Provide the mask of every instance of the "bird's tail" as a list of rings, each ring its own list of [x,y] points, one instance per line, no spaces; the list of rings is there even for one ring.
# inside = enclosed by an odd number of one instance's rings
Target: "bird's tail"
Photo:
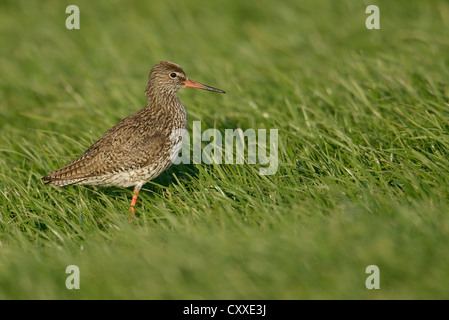
[[[40,179],[44,182],[45,185],[51,184],[57,186],[66,186],[75,184],[79,183],[83,180],[86,180],[84,179],[79,179],[81,178],[75,179],[69,179],[59,178],[51,175],[47,175]]]

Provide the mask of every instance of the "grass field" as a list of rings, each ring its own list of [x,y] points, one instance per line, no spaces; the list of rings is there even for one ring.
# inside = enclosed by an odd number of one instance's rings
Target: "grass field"
[[[1,1],[0,5],[0,299],[449,299],[449,3],[445,1],[328,1],[55,1]],[[111,126],[145,105],[144,91],[150,68],[161,59],[178,62],[192,79],[227,91],[224,95],[189,88],[178,92],[188,112],[190,132],[194,121],[201,121],[204,129],[279,129],[279,168],[275,175],[260,176],[259,165],[176,165],[143,187],[136,209],[138,214],[135,225],[129,224],[127,213],[133,189],[74,186],[60,188],[43,185],[39,178],[76,158]],[[367,30],[365,8],[372,3],[380,7],[380,30]],[[65,7],[75,3],[80,9],[80,30],[67,30]],[[376,264],[380,270],[380,290],[367,290],[365,267]],[[80,267],[80,290],[68,290],[65,285],[67,265]]]

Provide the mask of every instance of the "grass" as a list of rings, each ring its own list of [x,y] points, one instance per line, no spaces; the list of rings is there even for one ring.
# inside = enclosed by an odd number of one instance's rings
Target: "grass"
[[[448,298],[449,194],[449,19],[449,6],[446,1],[376,1],[381,13],[381,30],[365,29],[365,9],[371,1],[220,1],[110,2],[3,1],[0,5],[0,185],[0,299],[444,299]],[[70,186],[62,188],[42,185],[40,177],[76,158],[116,122],[145,105],[144,90],[150,68],[159,60],[170,60],[182,65],[191,79],[226,90],[225,96],[191,89],[178,92],[188,112],[190,132],[194,121],[201,121],[204,128],[279,129],[279,167],[276,175],[259,176],[259,165],[176,165],[144,187],[138,202],[136,225],[129,225],[127,214],[132,189]],[[81,14],[81,30],[65,29],[66,5],[78,4]],[[67,290],[65,285],[67,265],[78,265],[81,275],[80,290]],[[366,290],[366,266],[377,265],[380,269],[380,290]]]

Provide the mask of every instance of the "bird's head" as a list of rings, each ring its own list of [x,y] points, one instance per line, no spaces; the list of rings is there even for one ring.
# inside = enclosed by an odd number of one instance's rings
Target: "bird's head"
[[[202,84],[189,79],[187,77],[183,69],[178,65],[174,63],[166,61],[161,61],[154,66],[150,72],[148,84],[145,91],[148,98],[151,93],[156,91],[162,94],[176,93],[180,89],[187,87],[197,88],[221,93],[225,93],[224,91],[219,89]]]

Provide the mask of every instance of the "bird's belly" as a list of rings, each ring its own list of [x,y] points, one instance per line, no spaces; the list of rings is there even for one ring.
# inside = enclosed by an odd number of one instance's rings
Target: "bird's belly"
[[[109,186],[114,185],[124,187],[131,187],[146,181],[152,180],[158,176],[164,171],[169,168],[178,154],[182,146],[182,138],[170,148],[170,157],[156,161],[147,166],[130,170],[111,173],[87,179],[78,184],[92,185]]]
[[[95,178],[95,181],[85,181],[90,185],[104,185],[102,186],[114,185],[124,187],[128,187],[135,186],[144,182],[155,178],[161,173],[169,167],[172,164],[168,162],[164,163],[155,164],[145,167],[137,169],[109,174]]]
[[[155,178],[168,168],[169,168],[176,158],[182,147],[183,140],[186,133],[186,129],[175,129],[170,136],[170,142],[161,149],[165,149],[157,158],[153,159],[147,166],[143,167],[108,173],[99,176],[89,177],[75,184],[90,185],[109,186],[114,185],[124,187],[129,187],[138,185]]]

